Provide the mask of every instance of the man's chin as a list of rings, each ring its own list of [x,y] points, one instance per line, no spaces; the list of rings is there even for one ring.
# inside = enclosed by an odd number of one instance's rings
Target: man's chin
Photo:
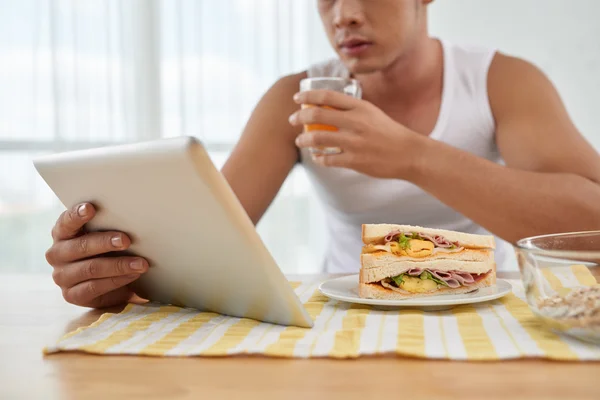
[[[352,76],[353,75],[368,74],[376,72],[382,69],[382,67],[376,60],[368,59],[353,58],[351,59],[342,59],[342,61]]]

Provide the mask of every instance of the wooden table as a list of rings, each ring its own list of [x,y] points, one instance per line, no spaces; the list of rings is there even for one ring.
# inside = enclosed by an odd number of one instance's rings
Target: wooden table
[[[357,360],[335,360],[321,359],[303,360],[271,359],[256,357],[218,358],[159,358],[124,356],[99,356],[79,354],[59,354],[43,357],[41,349],[66,332],[95,321],[103,311],[85,309],[66,304],[49,276],[0,275],[0,399],[172,399],[236,399],[290,398],[327,399],[364,399],[371,398],[436,399],[458,398],[463,399],[600,399],[600,363],[572,363],[535,360],[492,362],[461,362],[417,360],[395,357],[362,358]]]

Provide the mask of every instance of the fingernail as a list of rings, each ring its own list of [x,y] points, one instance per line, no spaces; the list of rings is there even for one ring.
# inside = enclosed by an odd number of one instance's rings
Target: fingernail
[[[322,162],[323,158],[318,155],[318,153],[313,153],[311,156],[312,160],[317,164],[322,164]]]
[[[298,93],[294,94],[293,98],[296,102],[297,101],[300,99],[300,95],[301,94]]]
[[[111,242],[113,246],[119,248],[123,246],[123,242],[121,237],[119,236],[115,236],[111,238]]]
[[[296,114],[295,113],[293,114],[289,117],[289,122],[291,123],[295,123],[297,118]]]
[[[139,277],[141,275],[137,274],[128,274],[130,275],[125,275],[125,278],[131,279],[135,279]]]
[[[137,259],[133,261],[130,264],[131,269],[136,270],[142,270],[145,268],[141,259]]]
[[[80,217],[83,217],[87,216],[87,209],[85,204],[78,206],[77,212]]]

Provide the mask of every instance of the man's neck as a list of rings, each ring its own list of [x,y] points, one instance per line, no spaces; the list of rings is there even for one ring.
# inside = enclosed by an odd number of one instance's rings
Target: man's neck
[[[412,49],[385,69],[374,73],[357,76],[363,86],[364,97],[379,102],[383,101],[387,103],[410,103],[431,90],[443,70],[443,57],[441,53],[441,44],[435,39],[426,36],[419,42],[414,44]]]

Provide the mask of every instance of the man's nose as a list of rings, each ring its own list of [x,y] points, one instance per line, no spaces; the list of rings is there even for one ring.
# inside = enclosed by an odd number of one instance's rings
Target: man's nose
[[[338,0],[334,7],[334,25],[338,28],[343,28],[351,26],[359,26],[363,24],[364,20],[364,15],[362,7],[362,1],[358,0]]]

